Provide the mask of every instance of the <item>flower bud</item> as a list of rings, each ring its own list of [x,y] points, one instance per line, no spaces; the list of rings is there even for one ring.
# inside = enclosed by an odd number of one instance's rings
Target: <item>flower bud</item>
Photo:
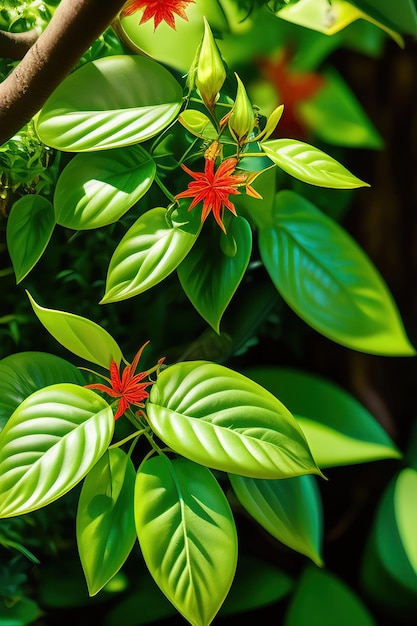
[[[226,78],[226,72],[224,64],[208,23],[204,17],[204,23],[205,29],[199,53],[196,74],[195,83],[206,106],[212,113],[219,92]]]
[[[246,143],[248,137],[255,125],[255,118],[252,105],[247,95],[245,87],[237,74],[235,74],[238,85],[236,98],[228,120],[229,129],[234,139],[241,145]]]

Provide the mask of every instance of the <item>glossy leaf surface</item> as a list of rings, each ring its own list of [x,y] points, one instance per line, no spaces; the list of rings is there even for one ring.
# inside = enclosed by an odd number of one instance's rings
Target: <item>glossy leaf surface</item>
[[[66,348],[78,356],[86,360],[100,365],[107,370],[112,360],[119,364],[122,357],[119,346],[107,331],[97,324],[83,317],[62,311],[44,308],[37,304],[32,297],[28,294],[32,306],[38,318],[52,336]]]
[[[327,154],[312,145],[294,139],[276,139],[267,141],[261,144],[265,153],[273,163],[292,176],[303,182],[318,186],[339,189],[350,189],[369,185],[356,177],[337,161]]]
[[[213,328],[218,334],[222,316],[241,281],[249,262],[252,248],[252,232],[248,222],[243,218],[238,217],[232,219],[227,230],[227,235],[220,233],[220,238],[226,239],[234,250],[228,254],[222,253],[219,244],[219,236],[218,229],[213,233],[202,233],[189,253],[177,269],[182,288],[198,312]],[[212,252],[217,249],[216,254]]]
[[[113,413],[108,403],[91,390],[69,383],[60,383],[40,390],[28,397],[15,411],[0,434],[0,517],[9,517],[29,512],[42,507],[57,499],[66,493],[80,481],[94,465],[106,450],[112,438],[114,427]]]
[[[154,208],[140,217],[127,232],[118,245],[110,261],[106,284],[106,291],[101,303],[117,302],[138,295],[160,282],[175,270],[193,246],[200,228],[200,222],[192,217],[190,222],[175,226],[171,226],[167,220],[167,210],[162,208]]]
[[[321,468],[372,461],[388,458],[400,458],[401,454],[388,435],[368,410],[347,392],[333,383],[309,373],[290,369],[270,367],[257,367],[246,370],[245,374],[263,386],[281,400],[295,416],[305,435],[316,461]]]
[[[90,595],[98,593],[121,568],[132,549],[136,538],[134,516],[134,487],[136,472],[130,459],[119,447],[107,451],[90,471],[84,481],[78,505],[76,523],[78,548]]]
[[[55,224],[53,208],[49,200],[41,196],[35,195],[27,195],[22,197],[14,203],[7,221],[6,233],[8,249],[18,284],[30,271],[42,255],[51,237]]]
[[[321,549],[323,529],[322,513],[320,495],[314,477],[306,476],[277,480],[262,480],[233,475],[229,475],[232,486],[241,504],[254,519],[274,537],[287,546],[305,555],[318,565],[322,565]]]
[[[153,181],[156,169],[155,163],[148,153],[138,145],[100,152],[76,155],[64,169],[59,178],[55,189],[54,202],[56,221],[62,226],[75,230],[92,229],[108,225],[117,221],[146,193]]]
[[[143,556],[148,567],[157,584],[180,613],[194,626],[208,626],[218,611],[231,585],[235,573],[237,558],[237,536],[232,513],[224,493],[209,470],[184,459],[169,460],[165,455],[145,460],[138,470],[135,491],[135,515],[137,532]]]
[[[83,385],[84,381],[82,374],[74,365],[57,356],[40,352],[21,352],[6,357],[0,361],[0,431],[16,408],[32,393],[44,387],[57,383],[65,382]]]
[[[301,431],[292,415],[273,395],[246,377],[220,365],[201,361],[177,363],[161,372],[151,390],[147,408],[148,419],[152,428],[161,439],[176,452],[194,461],[215,469],[257,478],[281,478],[310,473],[319,473]]]
[[[335,222],[321,212],[308,201],[290,190],[277,193],[275,203],[274,226],[263,228],[260,233],[259,243],[262,260],[275,286],[294,311],[312,327],[334,341],[353,349],[374,354],[411,356],[416,352],[409,342],[404,330],[398,310],[385,283],[369,259],[353,239]]]
[[[102,58],[86,64],[66,78],[50,96],[36,119],[36,129],[43,142],[59,150],[66,151],[87,151],[114,148],[144,141],[162,131],[176,116],[182,104],[182,88],[168,70],[153,60],[142,56],[115,55]]]

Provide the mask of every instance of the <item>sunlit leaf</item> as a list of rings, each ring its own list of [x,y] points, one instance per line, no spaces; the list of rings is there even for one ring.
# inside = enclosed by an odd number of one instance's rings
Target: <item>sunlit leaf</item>
[[[60,383],[37,391],[22,402],[10,418],[0,434],[0,517],[8,517],[23,514],[40,508],[59,498],[79,483],[107,449],[112,437],[114,428],[114,419],[111,407],[93,391],[70,383]]]
[[[241,476],[229,475],[232,486],[241,504],[255,520],[273,536],[284,544],[308,557],[318,565],[322,566],[321,548],[323,529],[322,513],[320,495],[314,477],[306,476],[277,480],[265,480],[249,478]]]
[[[336,160],[316,147],[301,141],[290,139],[273,139],[260,144],[265,153],[273,163],[292,176],[306,183],[323,187],[339,189],[348,189],[369,186],[351,173]]]
[[[159,207],[148,211],[140,217],[127,232],[118,245],[110,261],[106,283],[106,291],[101,303],[120,301],[138,295],[160,282],[175,270],[193,246],[200,228],[200,220],[196,222],[194,214],[188,223],[181,224],[177,227],[168,223],[167,210]]]
[[[255,367],[245,370],[245,374],[266,388],[283,402],[296,418],[304,433],[317,463],[322,468],[371,461],[388,458],[400,458],[401,454],[385,431],[368,410],[347,392],[333,383],[309,373],[290,369],[271,367]]]
[[[38,318],[52,336],[66,348],[78,356],[86,360],[97,364],[107,369],[113,359],[118,365],[122,357],[119,346],[107,331],[97,324],[83,317],[62,311],[44,308],[36,303],[32,297],[28,294],[32,306]]]
[[[6,233],[8,249],[18,284],[30,271],[42,255],[51,237],[55,224],[53,208],[49,200],[41,196],[35,195],[27,195],[22,197],[14,203],[7,221]]]
[[[144,56],[115,55],[98,59],[84,65],[65,79],[56,89],[48,99],[36,119],[36,129],[43,142],[59,150],[76,151],[86,151],[106,149],[129,145],[144,141],[158,134],[175,118],[182,104],[182,90],[180,85],[168,70],[153,60]]]
[[[385,283],[367,256],[347,232],[308,201],[291,191],[287,190],[276,194],[274,219],[275,224],[260,231],[259,244],[262,260],[275,286],[294,311],[311,326],[334,341],[353,349],[375,354],[412,356],[416,352],[408,340],[397,308]]]
[[[138,471],[135,492],[135,515],[138,538],[145,561],[157,584],[180,613],[194,626],[207,626],[215,616],[224,600],[233,580],[237,559],[237,538],[232,512],[223,491],[209,470],[184,459],[170,460],[163,455],[143,461]]]
[[[151,390],[147,408],[148,419],[152,428],[161,439],[176,452],[194,461],[215,469],[257,478],[282,478],[311,473],[320,473],[310,453],[304,437],[295,420],[282,403],[266,390],[244,376],[222,366],[202,361],[176,363],[161,372]]]
[[[56,383],[67,382],[83,385],[84,381],[82,374],[74,365],[57,356],[40,352],[23,352],[10,355],[0,361],[0,431],[14,411],[21,403],[26,398],[34,392],[42,388]]]
[[[100,591],[119,570],[130,553],[136,539],[134,519],[134,487],[136,472],[130,459],[119,447],[107,451],[90,471],[85,479],[81,492],[77,512],[77,544],[90,595],[94,595]]]
[[[182,288],[198,312],[213,328],[219,334],[220,320],[242,279],[249,262],[252,248],[252,232],[248,222],[243,217],[232,218],[227,230],[227,235],[219,234],[217,228],[215,233],[211,232],[202,233],[196,243],[177,269]],[[219,236],[232,242],[234,249],[234,254],[223,254],[219,244]],[[217,254],[212,252],[217,248]]]
[[[146,193],[153,181],[156,169],[155,163],[148,153],[139,145],[135,145],[101,152],[76,155],[63,170],[57,182],[54,197],[54,207],[57,224],[75,230],[91,229],[101,227],[116,222]]]

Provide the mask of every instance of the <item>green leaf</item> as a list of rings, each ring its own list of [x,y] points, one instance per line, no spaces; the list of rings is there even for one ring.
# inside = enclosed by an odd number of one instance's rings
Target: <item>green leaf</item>
[[[229,475],[232,486],[240,503],[255,520],[274,537],[282,543],[308,557],[319,566],[323,565],[321,554],[321,549],[323,530],[322,510],[320,496],[314,477],[306,476],[277,480],[266,480],[249,478],[241,476]]]
[[[168,70],[153,60],[144,56],[115,55],[102,58],[86,64],[66,78],[47,100],[36,120],[36,130],[44,143],[62,151],[84,151],[99,150],[125,146],[144,141],[158,134],[174,120],[182,104],[182,88]]]
[[[319,473],[304,437],[295,420],[282,403],[266,390],[244,376],[220,365],[201,361],[176,363],[161,372],[151,389],[147,410],[149,423],[157,435],[176,452],[198,463],[227,472],[258,478],[282,478],[311,473]]]
[[[113,359],[119,366],[122,356],[119,346],[107,331],[97,324],[83,317],[62,311],[44,308],[37,304],[28,292],[31,304],[38,318],[52,336],[66,348],[78,356],[86,360],[100,365],[107,370]]]
[[[401,458],[401,454],[384,430],[367,409],[348,393],[334,384],[309,373],[288,369],[272,367],[257,367],[245,370],[245,374],[266,388],[283,402],[296,418],[307,440],[318,465],[322,468],[365,462],[388,458]]]
[[[398,310],[385,283],[366,255],[353,239],[335,222],[321,212],[309,202],[293,192],[287,190],[277,193],[275,205],[275,225],[260,231],[259,244],[262,260],[275,286],[289,305],[304,321],[330,339],[352,349],[373,354],[410,356],[416,354],[405,333]]]
[[[201,234],[196,243],[177,269],[182,288],[198,312],[212,327],[216,332],[220,333],[220,321],[243,277],[249,262],[252,248],[252,232],[249,224],[243,217],[232,218],[227,230],[227,235],[218,233],[218,229],[210,232],[206,231]],[[231,240],[236,253],[226,255],[220,250],[218,240],[220,234],[221,239]],[[217,248],[217,253],[213,253]]]
[[[111,224],[119,220],[149,189],[154,179],[156,168],[154,161],[140,145],[134,145],[102,152],[76,155],[64,169],[59,178],[55,189],[54,202],[56,220],[59,225],[75,230],[92,229]]]
[[[23,352],[8,356],[0,361],[0,431],[17,407],[32,393],[44,387],[57,383],[66,382],[83,385],[84,381],[82,374],[74,365],[57,356],[39,352]]]
[[[417,484],[417,471],[411,468],[404,468],[390,481],[379,503],[375,519],[366,548],[363,562],[362,579],[365,590],[383,606],[396,610],[399,614],[405,611],[414,613],[417,609],[417,547],[415,529],[415,525],[417,505],[416,490]]]
[[[157,284],[173,272],[191,249],[195,241],[200,228],[200,220],[195,221],[195,214],[190,217],[188,223],[184,223],[177,226],[170,226],[166,209],[158,207],[148,211],[140,217],[127,232],[118,245],[110,261],[106,284],[106,291],[101,303],[107,303],[119,301],[138,295]]]
[[[358,596],[332,573],[318,569],[314,566],[308,566],[303,572],[291,601],[285,621],[285,626],[336,626],[353,626],[376,626],[373,618]]]
[[[121,568],[131,551],[136,539],[134,516],[134,486],[136,474],[135,469],[129,457],[119,448],[108,450],[86,476],[81,492],[77,511],[76,528],[78,549],[90,596],[97,594]]]
[[[37,391],[23,401],[10,418],[0,434],[0,517],[9,517],[29,512],[42,507],[59,498],[79,483],[104,453],[112,438],[114,427],[114,419],[111,407],[93,391],[70,383],[60,383]]]
[[[190,133],[199,137],[213,140],[217,140],[218,134],[209,117],[200,111],[193,109],[186,109],[179,115],[178,120]]]
[[[285,597],[292,591],[294,584],[292,579],[285,573],[267,561],[240,553],[235,579],[228,595],[219,612],[219,617],[250,611],[277,602]]]
[[[237,537],[232,513],[225,495],[214,477],[207,468],[194,464],[185,459],[170,460],[163,455],[143,461],[138,471],[135,490],[135,515],[137,532],[144,559],[157,584],[180,613],[194,626],[208,626],[220,608],[232,583],[237,563]]]
[[[383,140],[368,117],[353,93],[337,72],[329,69],[324,72],[325,84],[314,96],[297,104],[297,113],[303,119],[305,124],[319,139],[332,144],[351,147],[378,149],[383,148]]]
[[[18,599],[9,606],[6,603],[1,597],[0,602],[0,624],[3,626],[26,626],[35,622],[40,616],[42,612],[39,606],[33,601],[27,598],[23,597]]]
[[[42,255],[51,237],[55,224],[54,214],[52,205],[47,199],[37,195],[27,195],[22,197],[14,203],[7,222],[6,233],[8,250],[12,261],[17,283],[24,279]]]
[[[261,144],[263,151],[275,164],[287,173],[303,182],[322,187],[341,189],[351,189],[369,185],[352,174],[336,160],[317,148],[301,141],[290,139],[276,139],[267,141]]]
[[[352,4],[356,5],[365,12],[390,28],[402,33],[409,34],[415,36],[417,35],[417,14],[416,7],[412,0],[398,0],[395,4],[390,0],[353,0]]]

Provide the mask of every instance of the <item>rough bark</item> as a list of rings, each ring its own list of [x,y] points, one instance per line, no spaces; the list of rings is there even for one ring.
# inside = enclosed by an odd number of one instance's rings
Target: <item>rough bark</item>
[[[96,38],[108,27],[124,5],[126,0],[62,0],[48,26],[30,48],[14,71],[0,84],[0,146],[10,138],[35,115],[52,92],[69,73],[82,55]]]

